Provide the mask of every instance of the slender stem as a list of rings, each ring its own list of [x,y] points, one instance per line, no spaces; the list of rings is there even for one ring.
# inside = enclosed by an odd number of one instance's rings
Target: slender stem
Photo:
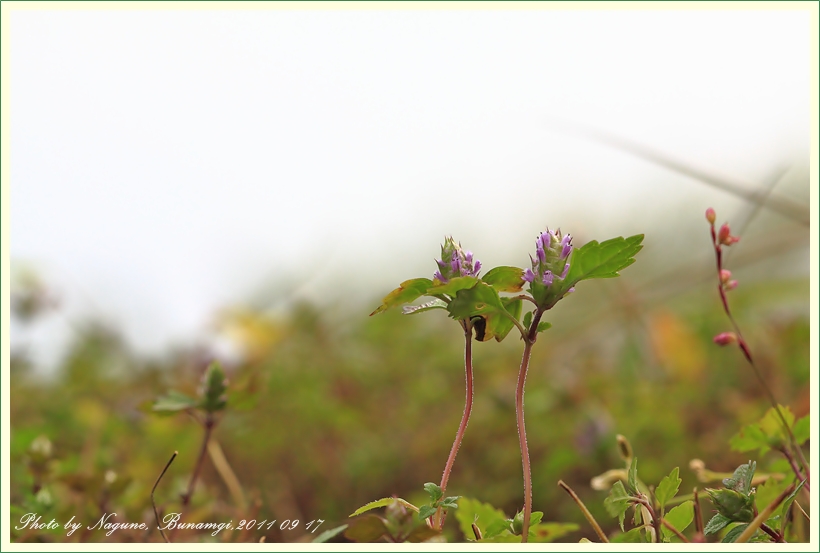
[[[204,459],[208,449],[208,444],[215,422],[212,414],[208,413],[203,423],[205,430],[203,441],[197,461],[189,482],[187,490],[182,496],[182,503],[183,507],[188,505],[193,494],[194,488],[203,464]]]
[[[717,238],[713,222],[710,227],[716,262],[718,281],[718,290],[724,310],[732,325],[738,340],[738,345],[748,363],[752,368],[754,373],[777,415],[783,428],[788,436],[790,445],[795,452],[805,473],[806,489],[810,490],[809,484],[810,475],[809,465],[804,456],[802,450],[796,440],[790,427],[781,411],[780,407],[767,383],[766,383],[754,361],[750,350],[742,335],[741,331],[731,312],[723,283],[720,278],[723,265],[722,247]]]
[[[516,391],[516,413],[518,434],[521,452],[524,483],[524,504],[522,538],[522,543],[527,543],[532,507],[532,492],[531,471],[524,416],[524,388],[532,349],[537,337],[537,330],[543,311],[539,308],[534,311],[534,315],[528,333],[524,335],[525,345],[521,361]]]
[[[559,480],[558,485],[568,493],[576,503],[582,512],[582,513],[593,528],[596,533],[603,543],[610,543],[606,535],[601,528],[594,517],[589,511],[576,493],[566,484],[561,480]]]
[[[163,531],[162,526],[159,515],[154,498],[154,493],[160,481],[178,454],[176,450],[167,463],[157,479],[153,487],[150,495],[153,509],[155,514],[156,521],[161,535],[166,543],[170,543],[168,539]]]
[[[764,523],[760,527],[762,531],[763,531],[771,537],[778,543],[785,543],[784,538],[780,534]]]
[[[693,491],[694,512],[695,518],[695,526],[697,535],[703,536],[704,528],[702,513],[699,501],[698,492],[697,486]]]
[[[461,445],[468,423],[471,412],[473,401],[473,379],[472,356],[472,328],[469,321],[462,321],[462,325],[464,329],[465,341],[465,371],[466,389],[465,406],[459,427],[442,475],[440,487],[444,494],[454,463],[456,457]],[[441,530],[444,524],[445,514],[440,506],[434,516],[434,527]]]
[[[793,484],[785,490],[772,502],[757,515],[736,540],[735,543],[743,543],[747,542],[761,526],[771,515],[774,511],[794,489],[795,485]]]

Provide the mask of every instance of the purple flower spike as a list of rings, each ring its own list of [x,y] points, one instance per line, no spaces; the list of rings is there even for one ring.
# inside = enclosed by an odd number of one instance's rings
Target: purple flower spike
[[[456,243],[452,237],[446,237],[445,242],[442,246],[442,255],[441,260],[436,260],[439,270],[434,275],[434,279],[444,283],[449,282],[450,279],[462,276],[477,276],[481,266],[480,261],[474,259],[473,252],[462,250],[461,245]]]
[[[522,279],[532,283],[537,278],[540,283],[547,287],[552,286],[556,279],[563,280],[568,274],[570,264],[566,262],[572,250],[571,235],[562,235],[560,228],[552,231],[548,228],[539,235],[536,241],[536,257],[530,256],[532,264],[532,269],[527,269]]]

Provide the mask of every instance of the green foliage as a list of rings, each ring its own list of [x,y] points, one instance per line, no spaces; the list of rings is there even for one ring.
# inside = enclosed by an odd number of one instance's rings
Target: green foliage
[[[500,292],[505,292],[516,293],[521,291],[524,283],[522,278],[524,271],[518,267],[500,266],[489,270],[489,271],[480,279]]]
[[[458,509],[458,496],[443,497],[443,491],[437,484],[428,482],[423,486],[430,498],[430,503],[421,506],[418,510],[419,518],[425,519],[433,515],[439,508],[446,509]]]
[[[670,499],[674,498],[678,491],[682,481],[679,477],[679,468],[675,467],[670,473],[670,474],[662,479],[655,491],[655,497],[662,510]]]
[[[411,302],[426,294],[427,290],[431,288],[433,283],[430,279],[422,278],[417,278],[402,282],[399,287],[388,294],[382,301],[382,305],[372,312],[371,316],[385,311],[390,308]]]
[[[389,497],[370,502],[354,511],[349,517],[352,517],[360,515],[370,510],[388,506],[395,502],[397,502],[412,510],[418,512],[419,508],[416,507],[402,498],[397,498]]]
[[[609,495],[604,501],[604,505],[608,513],[614,517],[618,517],[620,527],[623,532],[626,512],[630,506],[630,496],[622,483],[619,479],[613,485]]]
[[[759,450],[760,455],[764,454],[770,449],[781,449],[787,445],[789,440],[783,427],[783,423],[772,406],[758,422],[745,426],[731,438],[730,443],[733,450],[741,452]],[[794,414],[788,406],[779,406],[780,410],[786,423],[793,432],[797,445],[803,444],[809,437],[810,430],[809,415],[804,416],[796,422]]]
[[[677,530],[682,533],[694,520],[694,502],[688,500],[669,510],[663,518]],[[661,526],[661,530],[663,535],[666,540],[677,540],[673,532],[665,526]]]

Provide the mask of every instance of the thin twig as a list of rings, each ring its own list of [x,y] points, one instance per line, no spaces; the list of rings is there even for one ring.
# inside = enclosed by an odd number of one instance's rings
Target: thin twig
[[[208,444],[215,422],[212,414],[208,413],[203,423],[205,430],[203,441],[197,461],[193,472],[190,478],[187,490],[182,496],[182,503],[183,507],[188,505],[193,494],[194,488],[203,464],[204,459],[208,449]]]
[[[770,527],[764,523],[759,528],[771,537],[778,543],[786,543],[782,535],[781,535]]]
[[[698,493],[698,489],[696,486],[693,491],[694,512],[695,516],[695,523],[696,533],[702,536],[704,531],[704,527],[702,513],[699,501]]]
[[[561,480],[559,480],[558,485],[568,493],[576,503],[589,523],[591,525],[598,536],[604,543],[610,543],[606,535],[601,528],[594,517],[584,504],[578,495],[566,484]]]
[[[152,504],[156,519],[159,531],[163,538],[166,543],[170,543],[168,539],[163,531],[158,510],[157,509],[154,498],[154,493],[160,481],[178,454],[176,450],[167,463],[157,479],[153,487],[150,495]]]

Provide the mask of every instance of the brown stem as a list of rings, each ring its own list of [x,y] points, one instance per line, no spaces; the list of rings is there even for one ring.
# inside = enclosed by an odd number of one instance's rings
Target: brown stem
[[[774,539],[778,543],[786,543],[781,535],[770,527],[764,523],[762,523],[760,529]]]
[[[525,344],[520,367],[516,391],[516,411],[518,435],[521,452],[524,481],[524,505],[522,535],[522,543],[527,543],[532,509],[532,492],[531,471],[524,416],[524,388],[532,349],[537,336],[537,329],[543,312],[540,308],[535,310],[528,334],[525,338]]]
[[[167,463],[157,479],[153,487],[150,495],[153,509],[155,514],[156,521],[161,535],[166,543],[170,543],[168,539],[162,529],[162,525],[160,519],[159,513],[156,506],[154,498],[154,493],[160,481],[171,464],[179,453],[176,450]]]
[[[182,503],[183,507],[188,505],[192,496],[195,486],[197,480],[202,467],[205,456],[208,448],[208,444],[213,428],[215,425],[215,420],[212,414],[208,413],[203,423],[205,430],[203,441],[195,467],[188,484],[187,490],[182,496]]]
[[[468,423],[472,407],[473,399],[472,337],[472,327],[468,320],[462,322],[465,333],[465,370],[466,390],[465,405],[461,421],[442,476],[440,487],[443,495],[446,488],[454,463],[456,457],[461,445]],[[441,530],[444,524],[445,514],[440,506],[434,516],[434,527]]]
[[[698,493],[698,489],[696,486],[693,491],[694,512],[695,518],[695,526],[697,534],[702,536],[704,531],[704,527],[702,513],[699,501]]]
[[[589,511],[576,493],[566,484],[563,481],[559,480],[558,485],[568,493],[576,503],[582,512],[582,513],[593,528],[596,533],[603,543],[610,543],[606,535],[601,528],[594,517]]]

